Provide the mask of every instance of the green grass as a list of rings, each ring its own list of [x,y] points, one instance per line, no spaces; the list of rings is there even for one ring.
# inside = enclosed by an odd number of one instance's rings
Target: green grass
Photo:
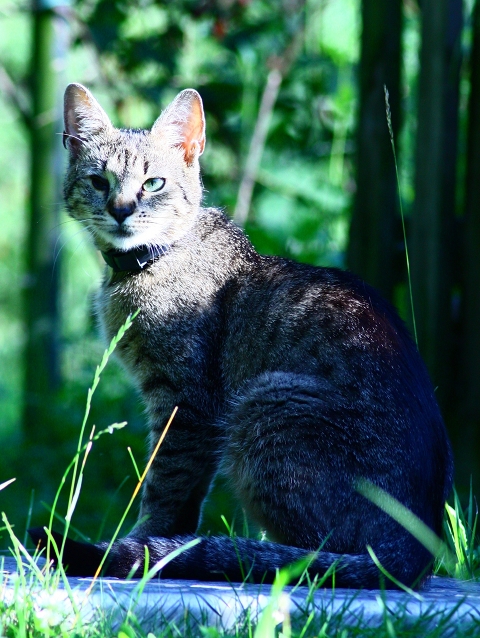
[[[31,556],[10,525],[6,515],[2,514],[3,529],[9,534],[11,551],[16,563],[16,573],[9,575],[0,571],[0,638],[53,637],[61,636],[135,638],[184,637],[221,638],[286,638],[372,636],[390,638],[408,636],[436,637],[454,632],[456,636],[476,636],[480,631],[480,623],[472,621],[468,626],[459,626],[453,612],[438,613],[437,609],[429,608],[417,617],[407,611],[408,600],[422,601],[421,591],[405,593],[405,607],[392,612],[389,594],[379,591],[375,598],[380,612],[375,626],[371,626],[358,610],[355,591],[334,609],[335,591],[325,591],[320,604],[313,599],[315,592],[322,587],[323,579],[310,581],[307,571],[308,559],[280,571],[260,614],[255,613],[255,600],[227,627],[212,623],[206,614],[203,620],[195,617],[186,606],[175,621],[162,619],[161,600],[157,612],[156,634],[148,633],[136,613],[138,603],[149,582],[164,564],[148,569],[132,588],[128,605],[119,602],[114,617],[108,605],[102,605],[98,594],[104,583],[92,581],[88,589],[76,590],[72,588],[61,566],[57,569],[47,568],[36,553]],[[437,556],[435,573],[465,580],[480,580],[480,550],[476,533],[478,514],[472,493],[465,511],[455,491],[452,504],[445,507],[444,539],[438,539],[410,513],[379,489],[367,483],[359,483],[358,490],[397,519]],[[76,453],[63,476],[52,506],[47,531],[51,531],[54,521],[63,520],[64,534],[69,531],[82,486],[87,461],[92,447],[103,434],[123,427],[125,423],[115,424],[97,433],[94,428],[86,435],[92,399],[103,372],[117,344],[132,324],[134,317],[129,317],[109,346],[96,370],[91,387],[88,391],[85,412],[80,431]],[[142,474],[132,458],[138,483],[114,535],[118,536],[127,513],[137,495],[157,449]],[[300,577],[304,603],[291,614],[290,596],[299,587],[285,589],[289,582]],[[70,480],[66,514],[62,517],[57,510],[60,493]],[[62,557],[63,546],[57,548],[52,538],[46,552],[47,563],[51,556]],[[232,592],[240,602],[241,586],[236,590],[232,588]],[[9,487],[12,479],[0,484],[0,491]],[[175,557],[169,555],[162,564]]]
[[[446,545],[455,559],[450,569],[441,561],[437,563],[435,571],[438,575],[446,574],[464,580],[480,580],[480,547],[477,535],[478,509],[471,487],[468,506],[463,510],[455,488],[453,492],[453,505],[446,504],[444,523],[444,536]]]

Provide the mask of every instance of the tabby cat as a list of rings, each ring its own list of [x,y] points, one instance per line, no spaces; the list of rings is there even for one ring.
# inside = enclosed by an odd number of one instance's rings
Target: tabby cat
[[[313,552],[318,552],[308,571],[321,575],[336,563],[336,586],[378,588],[381,577],[366,548],[370,545],[384,568],[405,585],[417,585],[430,571],[433,557],[413,536],[357,490],[357,481],[364,478],[389,493],[440,535],[444,503],[452,484],[452,458],[445,430],[426,369],[401,319],[376,291],[350,273],[258,254],[242,231],[215,208],[203,208],[199,161],[205,145],[205,124],[201,98],[195,90],[183,90],[148,130],[116,129],[91,93],[80,84],[69,84],[65,94],[65,141],[70,160],[65,183],[65,197],[69,214],[87,227],[108,265],[96,303],[104,335],[111,339],[130,313],[141,311],[119,346],[119,356],[139,388],[148,411],[152,450],[175,406],[179,410],[143,486],[139,526],[129,536],[114,543],[103,573],[124,578],[135,565],[142,575],[146,545],[152,565],[193,537],[199,523],[202,505],[216,473],[222,473],[249,516],[267,531],[269,541],[217,536],[206,538],[164,566],[161,577],[240,581],[246,572],[253,581],[272,581],[277,569]],[[68,541],[64,560],[70,574],[92,575],[104,554],[107,543],[93,545]],[[32,537],[45,544],[45,532],[33,529]]]

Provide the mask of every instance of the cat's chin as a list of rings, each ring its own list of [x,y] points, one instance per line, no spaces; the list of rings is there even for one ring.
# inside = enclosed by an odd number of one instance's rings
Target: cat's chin
[[[117,250],[123,252],[127,252],[135,249],[141,246],[165,245],[169,243],[165,238],[163,240],[155,238],[153,238],[151,233],[124,233],[112,234],[101,233],[101,235],[96,237],[95,242],[97,248],[102,251],[105,252],[109,250]]]

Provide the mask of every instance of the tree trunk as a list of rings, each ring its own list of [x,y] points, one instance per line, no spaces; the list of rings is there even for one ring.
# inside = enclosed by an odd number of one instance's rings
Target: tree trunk
[[[394,285],[398,276],[395,270],[395,241],[398,206],[398,197],[394,161],[387,123],[384,94],[384,85],[389,90],[393,130],[395,139],[400,125],[399,98],[400,92],[401,0],[362,0],[362,17],[363,21],[359,78],[359,93],[360,105],[357,135],[357,189],[350,231],[348,261],[349,268],[383,292],[386,297],[392,299]]]
[[[443,408],[447,406],[454,381],[452,370],[452,329],[453,249],[455,242],[455,200],[458,118],[458,96],[460,61],[460,43],[462,23],[462,0],[422,0],[422,43],[420,61],[415,187],[415,201],[412,219],[412,283],[415,315],[419,346],[437,390],[437,396]]]
[[[480,106],[480,0],[476,1],[473,17],[473,43],[470,60],[470,92],[468,110],[468,121],[463,249],[462,254],[462,318],[461,322],[459,404],[456,416],[456,430],[454,434],[456,453],[456,466],[457,482],[468,487],[471,474],[474,479],[474,493],[479,494],[480,490],[480,293]]]
[[[30,209],[27,244],[25,311],[25,322],[26,334],[23,433],[29,441],[45,437],[54,412],[54,395],[59,379],[59,345],[58,296],[59,262],[55,257],[58,245],[62,163],[60,152],[62,126],[60,109],[62,104],[60,79],[66,53],[68,24],[51,2],[37,0],[33,9],[33,45],[31,70],[32,116],[31,138]]]

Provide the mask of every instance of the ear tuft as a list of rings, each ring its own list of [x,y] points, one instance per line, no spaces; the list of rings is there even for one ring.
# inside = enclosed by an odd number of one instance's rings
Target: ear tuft
[[[152,126],[152,135],[161,134],[167,137],[173,146],[179,146],[183,148],[186,165],[192,165],[196,158],[203,153],[205,144],[205,121],[202,101],[198,92],[193,89],[184,89],[160,116]]]
[[[77,155],[82,143],[90,137],[113,127],[108,117],[105,112],[89,90],[79,83],[68,84],[64,98],[64,121],[65,125],[64,138],[64,146],[75,156]]]

